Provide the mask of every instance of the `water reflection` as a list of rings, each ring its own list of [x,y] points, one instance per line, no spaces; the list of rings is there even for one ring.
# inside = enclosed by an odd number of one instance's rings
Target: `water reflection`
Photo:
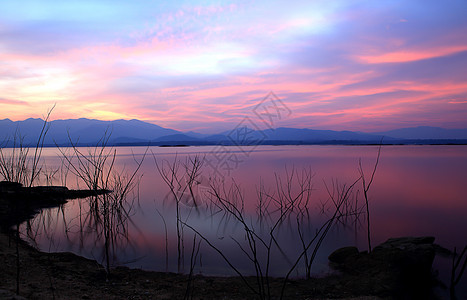
[[[70,251],[105,262],[105,244],[107,233],[100,227],[107,223],[115,225],[112,253],[108,255],[110,265],[124,264],[152,270],[189,272],[193,264],[190,260],[194,234],[204,237],[195,265],[196,271],[205,274],[228,275],[235,274],[213,247],[209,247],[208,240],[231,260],[241,274],[256,274],[255,259],[249,243],[255,238],[257,257],[266,260],[269,246],[270,262],[269,275],[284,276],[303,251],[300,263],[291,276],[307,275],[310,258],[314,258],[312,274],[327,271],[327,255],[338,247],[356,244],[361,250],[366,249],[366,223],[362,208],[361,185],[356,185],[345,198],[349,201],[342,208],[342,218],[335,219],[337,226],[330,228],[318,251],[303,252],[304,247],[309,243],[332,216],[336,207],[331,195],[338,199],[359,176],[357,163],[361,157],[364,171],[371,172],[378,148],[371,146],[262,146],[254,150],[248,159],[231,172],[235,182],[228,178],[222,184],[201,173],[193,181],[181,174],[186,171],[182,163],[177,169],[179,181],[174,181],[174,192],[162,179],[153,159],[146,159],[140,170],[141,177],[134,202],[125,209],[120,221],[111,219],[105,221],[92,214],[91,199],[73,200],[63,207],[44,211],[27,225],[35,231],[33,237],[41,249],[53,251]],[[391,237],[413,235],[434,235],[439,243],[450,249],[462,247],[467,239],[465,235],[467,203],[464,188],[467,177],[467,146],[384,146],[373,186],[369,192],[372,227],[372,243],[377,244]],[[186,164],[186,158],[209,153],[211,147],[165,148],[150,148],[160,165],[178,160]],[[123,170],[134,163],[134,159],[143,156],[145,148],[118,148],[114,169]],[[46,162],[51,168],[60,166],[61,161],[52,149],[46,149]],[[67,185],[79,185],[78,180],[68,173]],[[297,177],[289,188],[287,181],[292,169]],[[272,239],[269,231],[280,220]],[[289,202],[303,191],[299,202]],[[261,261],[263,273],[269,261]],[[104,201],[98,207],[105,207]]]
[[[117,155],[117,150],[106,145],[108,137],[104,136],[96,147],[80,148],[74,146],[70,148],[59,148],[61,168],[57,168],[51,177],[47,171],[44,178],[48,184],[52,184],[51,180],[59,170],[65,170],[65,175],[59,177],[67,179],[69,173],[75,177],[78,183],[84,184],[91,195],[84,201],[79,202],[79,214],[72,216],[72,220],[67,220],[63,206],[58,207],[57,214],[61,212],[59,221],[63,223],[65,237],[68,243],[73,244],[75,239],[79,240],[79,250],[83,251],[85,245],[93,245],[91,249],[99,251],[98,257],[104,266],[108,275],[117,257],[121,257],[121,249],[125,249],[130,243],[128,228],[136,197],[135,195],[131,196],[139,182],[138,171],[144,161],[146,151],[140,160],[135,159],[136,167],[132,173],[125,172],[125,168],[118,169],[114,168]],[[48,233],[52,216],[46,213],[38,216],[35,220],[27,222],[26,229],[28,238],[36,244],[38,232],[42,231],[49,236],[49,244],[54,241]],[[71,234],[70,226],[75,227],[76,234]],[[79,219],[75,225],[74,218]],[[34,226],[35,222],[41,226]]]

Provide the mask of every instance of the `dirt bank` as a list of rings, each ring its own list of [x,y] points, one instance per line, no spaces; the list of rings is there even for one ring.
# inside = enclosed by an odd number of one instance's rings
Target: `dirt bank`
[[[2,267],[0,274],[0,299],[20,299],[15,293],[28,299],[195,299],[250,299],[259,297],[238,277],[216,277],[190,276],[172,273],[152,272],[122,267],[112,269],[110,275],[106,274],[105,269],[97,262],[69,253],[45,253],[35,249],[16,237],[15,232],[10,228],[15,224],[34,214],[40,208],[53,206],[57,203],[50,203],[51,199],[59,203],[66,201],[61,197],[39,197],[35,194],[31,197],[29,189],[18,202],[17,194],[12,194],[9,186],[0,198],[0,223],[3,230],[0,234],[0,263]],[[431,266],[435,252],[434,237],[391,239],[379,246],[370,254],[348,247],[334,253],[330,258],[341,273],[323,278],[315,278],[307,280],[290,280],[286,283],[283,295],[285,299],[327,299],[331,298],[366,299],[436,298],[431,291],[433,280],[431,273]],[[280,278],[270,279],[270,299],[280,299],[284,280]],[[44,193],[57,193],[64,194],[62,190],[48,188]],[[256,277],[247,278],[251,286],[256,286]],[[37,200],[42,198],[48,200],[43,203]]]
[[[114,268],[108,277],[103,267],[95,261],[86,259],[70,253],[46,253],[38,251],[22,241],[17,242],[15,238],[2,233],[0,237],[0,260],[3,269],[0,276],[0,289],[15,292],[17,280],[17,250],[19,254],[19,295],[29,299],[181,299],[187,295],[193,299],[249,299],[257,297],[238,277],[211,277],[195,276],[191,282],[191,288],[187,290],[189,279],[187,275],[146,271],[122,267]],[[426,299],[437,298],[430,291],[430,287],[422,287],[418,290],[412,290],[399,280],[400,274],[395,275],[388,269],[389,265],[396,272],[401,272],[393,263],[384,258],[380,251],[374,258],[365,253],[355,254],[345,254],[345,269],[358,261],[365,260],[360,264],[363,268],[353,267],[352,271],[332,276],[307,280],[291,280],[286,285],[284,299],[326,299],[330,298],[385,299],[400,299],[400,297],[411,297],[423,294]],[[272,298],[279,300],[283,279],[272,279],[270,284]],[[400,253],[392,252],[392,256],[401,261]],[[249,278],[251,285],[255,284],[255,278]]]

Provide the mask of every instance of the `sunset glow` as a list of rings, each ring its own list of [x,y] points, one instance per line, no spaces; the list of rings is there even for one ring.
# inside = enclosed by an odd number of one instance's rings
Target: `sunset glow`
[[[41,117],[56,103],[51,119],[90,118],[106,120],[123,119],[138,119],[166,127],[184,131],[192,130],[208,133],[231,129],[246,116],[252,115],[252,108],[272,90],[290,109],[292,115],[274,125],[288,127],[322,129],[375,131],[422,125],[467,129],[467,1],[430,2],[422,1],[254,1],[177,1],[173,2],[117,1],[3,1],[0,6],[0,119],[22,120],[32,117]]]

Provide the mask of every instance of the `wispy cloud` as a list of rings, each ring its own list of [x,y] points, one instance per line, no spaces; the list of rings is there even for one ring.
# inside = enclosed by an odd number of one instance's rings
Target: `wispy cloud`
[[[449,46],[436,49],[429,49],[413,50],[399,51],[380,54],[367,56],[360,56],[356,58],[365,63],[375,64],[382,63],[400,63],[409,62],[428,59],[450,55],[462,52],[467,51],[467,44],[464,46]]]
[[[467,7],[465,2],[451,3],[387,1],[370,2],[320,1],[267,2],[217,1],[194,5],[189,2],[165,3],[160,2],[86,1],[72,3],[51,1],[1,2],[0,11],[0,103],[4,104],[0,116],[21,119],[40,116],[56,102],[55,118],[89,117],[103,119],[136,118],[183,130],[233,127],[256,103],[272,89],[294,112],[284,124],[288,126],[368,130],[373,128],[388,129],[409,124],[460,127],[467,127],[465,101],[467,94],[467,46],[463,38],[467,32],[467,21],[462,13]]]
[[[4,99],[0,98],[0,103],[4,104],[15,105],[30,105],[27,102],[19,100],[9,99]]]

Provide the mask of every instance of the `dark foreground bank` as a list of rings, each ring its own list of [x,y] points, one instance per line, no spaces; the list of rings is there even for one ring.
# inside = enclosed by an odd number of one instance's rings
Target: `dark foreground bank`
[[[64,188],[36,188],[32,190],[15,187],[16,191],[11,193],[12,187],[4,188],[0,195],[2,233],[0,233],[0,263],[2,267],[0,274],[0,299],[10,299],[19,289],[19,295],[29,299],[233,299],[260,298],[246,287],[244,282],[238,277],[217,277],[191,276],[171,273],[154,272],[118,267],[107,274],[104,267],[95,261],[83,258],[70,253],[46,253],[38,251],[18,238],[17,233],[11,229],[13,225],[23,221],[41,208],[54,206],[76,196],[85,196],[85,192],[71,192]],[[422,237],[412,238],[406,237],[389,240],[378,246],[369,254],[352,247],[338,249],[329,256],[331,266],[337,270],[335,274],[324,278],[314,278],[307,280],[290,280],[284,285],[284,278],[270,278],[270,298],[279,299],[283,293],[283,299],[322,299],[337,298],[378,299],[437,299],[434,288],[439,285],[432,271],[433,259],[437,253],[442,252],[442,248],[436,245],[433,237]],[[256,277],[250,277],[251,285],[255,285]]]
[[[189,276],[171,273],[152,272],[122,267],[113,268],[110,276],[106,274],[104,267],[93,260],[89,260],[70,253],[43,253],[19,240],[18,251],[20,260],[19,271],[19,295],[29,299],[181,299],[187,298],[198,299],[250,299],[256,297],[238,277],[210,277],[196,276],[190,280]],[[431,242],[433,238],[402,238],[390,240],[376,248],[371,254],[361,253],[352,248],[343,248],[330,255],[331,262],[342,272],[323,278],[315,278],[308,280],[290,280],[286,285],[284,292],[284,299],[320,299],[337,298],[388,299],[437,299],[432,289],[437,283],[431,272],[431,263],[437,249]],[[0,288],[15,293],[18,274],[16,244],[15,238],[2,233],[0,237],[0,258],[3,269],[0,276]],[[279,300],[284,279],[276,278],[271,280],[271,298]],[[253,284],[256,279],[252,277],[247,279]]]

